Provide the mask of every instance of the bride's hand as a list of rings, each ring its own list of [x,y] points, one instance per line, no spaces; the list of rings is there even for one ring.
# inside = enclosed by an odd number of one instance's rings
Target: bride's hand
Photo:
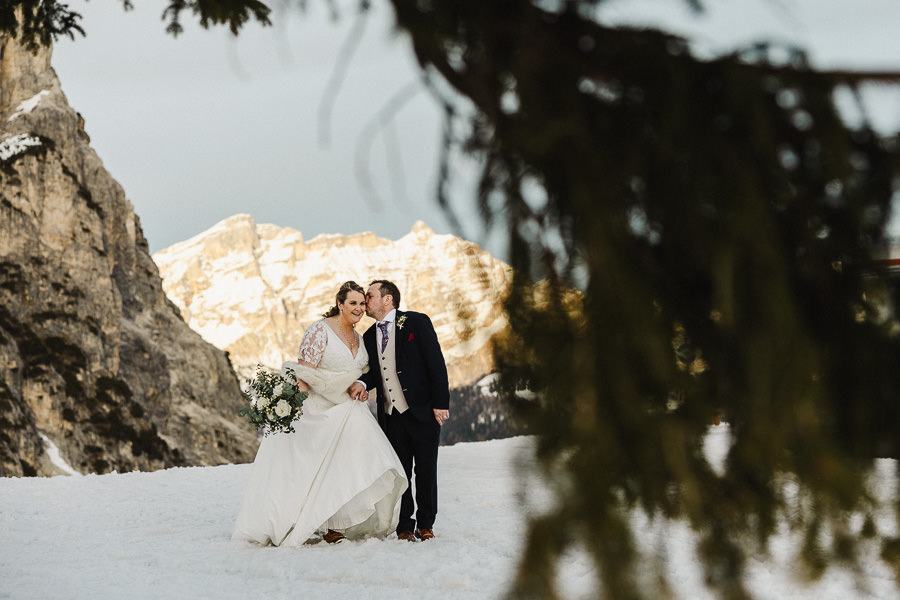
[[[368,393],[365,387],[361,382],[357,381],[352,384],[348,389],[347,392],[350,397],[361,402],[367,401],[368,397]]]
[[[310,388],[308,384],[302,380],[298,378],[296,378],[295,377],[298,390],[305,392],[309,392]]]

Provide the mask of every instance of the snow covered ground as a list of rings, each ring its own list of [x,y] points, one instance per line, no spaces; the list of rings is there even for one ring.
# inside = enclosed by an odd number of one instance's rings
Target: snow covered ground
[[[531,477],[523,499],[516,459],[528,456],[531,440],[523,437],[441,447],[439,467],[441,501],[434,542],[411,544],[393,539],[288,548],[261,547],[229,540],[250,465],[174,469],[156,472],[45,478],[0,479],[0,599],[240,598],[469,599],[501,597],[514,574],[521,548],[525,511],[539,509],[550,498]],[[891,571],[877,560],[867,561],[860,581],[839,570],[808,588],[796,582],[791,553],[793,541],[785,534],[773,539],[771,560],[750,562],[750,586],[760,599],[844,600],[862,598],[892,599],[900,596]],[[670,573],[679,597],[694,600],[713,598],[702,585],[703,577],[693,549],[693,535],[682,523],[648,525],[641,540],[670,557]],[[574,552],[563,568],[566,597],[594,598],[591,562]],[[722,455],[728,439],[727,425],[712,429],[707,447],[711,459]],[[881,490],[893,493],[889,483],[893,461],[880,461]]]

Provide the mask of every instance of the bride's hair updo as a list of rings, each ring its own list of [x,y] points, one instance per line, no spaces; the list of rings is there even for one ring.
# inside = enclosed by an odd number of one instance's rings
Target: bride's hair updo
[[[359,284],[354,281],[348,281],[343,283],[336,295],[336,303],[323,316],[326,318],[338,315],[340,312],[340,305],[344,303],[348,295],[351,291],[355,291],[365,295],[365,291]]]

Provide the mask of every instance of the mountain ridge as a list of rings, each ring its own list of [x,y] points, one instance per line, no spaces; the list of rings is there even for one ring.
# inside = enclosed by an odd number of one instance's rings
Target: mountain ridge
[[[185,324],[165,295],[134,208],[91,146],[81,117],[68,103],[51,63],[51,47],[30,53],[15,37],[0,34],[0,399],[0,476],[51,475],[59,472],[47,452],[55,446],[63,459],[80,473],[149,470],[179,465],[211,465],[251,460],[257,446],[256,435],[236,414],[242,402],[238,381],[224,353],[204,341]]]
[[[391,279],[401,290],[401,309],[427,313],[434,321],[454,386],[470,385],[491,371],[490,339],[504,330],[507,323],[499,305],[511,279],[511,268],[479,247],[451,234],[437,234],[421,220],[415,223],[409,233],[396,240],[383,239],[370,231],[348,234],[320,234],[306,242],[300,230],[255,222],[248,213],[226,218],[200,234],[152,254],[163,279],[163,287],[187,323],[211,343],[228,352],[237,371],[246,377],[254,371],[257,363],[276,369],[283,360],[293,359],[304,329],[334,305],[334,295],[342,282],[353,279],[365,288],[372,279]],[[373,322],[367,316],[358,330],[363,331]]]

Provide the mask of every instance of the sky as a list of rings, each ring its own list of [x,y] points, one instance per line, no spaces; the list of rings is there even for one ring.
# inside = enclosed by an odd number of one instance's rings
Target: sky
[[[534,438],[520,437],[441,447],[439,455],[440,501],[434,540],[413,544],[389,538],[277,548],[229,540],[250,473],[250,464],[170,469],[153,472],[42,478],[0,478],[0,598],[39,598],[43,600],[200,599],[364,598],[370,600],[486,600],[504,597],[521,555],[525,518],[547,509],[553,498],[539,478],[519,470],[533,461]],[[894,600],[899,594],[894,572],[878,558],[878,543],[862,541],[859,578],[840,568],[831,569],[819,580],[803,586],[799,563],[800,537],[781,523],[770,543],[769,556],[754,556],[747,561],[747,586],[757,600]],[[632,521],[639,545],[664,560],[675,598],[715,600],[707,588],[697,552],[698,540],[683,521],[649,520],[637,511]],[[595,598],[595,568],[583,553],[576,550],[564,554],[558,579],[565,599]],[[872,495],[885,504],[876,517],[877,527],[893,531],[892,501],[896,501],[896,460],[878,459],[869,478]],[[730,442],[729,425],[711,428],[703,447],[711,464],[720,470]],[[851,519],[848,526],[859,529],[862,519]]]
[[[463,230],[454,230],[434,198],[441,120],[438,104],[422,85],[408,39],[392,31],[393,15],[388,4],[376,0],[360,34],[354,0],[337,0],[341,18],[332,19],[325,0],[309,0],[307,11],[285,10],[274,0],[273,28],[248,25],[236,39],[223,27],[205,30],[184,15],[185,33],[176,39],[167,34],[160,18],[165,0],[142,0],[126,13],[118,0],[70,0],[69,6],[82,14],[87,37],[58,40],[52,60],[70,104],[84,116],[93,147],[134,204],[152,253],[194,236],[233,214],[248,213],[258,222],[298,228],[308,240],[319,234],[370,231],[392,240],[401,237],[420,219],[439,233],[456,233],[503,257],[502,230],[485,235],[471,195],[472,165],[453,165],[461,182],[452,199]],[[686,35],[700,54],[709,56],[761,38],[806,46],[815,67],[900,69],[900,42],[894,25],[900,21],[900,4],[894,0],[705,0],[706,13],[693,15],[680,0],[609,0],[600,7],[600,19],[612,23],[651,25]],[[900,129],[900,91],[880,89],[867,94],[871,117],[884,130]],[[339,58],[349,39],[357,44],[349,61]]]
[[[185,34],[172,39],[160,18],[165,3],[159,0],[141,0],[130,13],[122,10],[120,1],[70,0],[70,7],[82,14],[86,37],[58,40],[51,60],[70,104],[84,116],[91,143],[135,207],[153,252],[184,240],[237,213],[248,213],[258,222],[298,228],[308,240],[318,234],[369,231],[395,240],[408,232],[417,220],[423,220],[438,233],[453,233],[434,197],[441,120],[437,105],[422,86],[408,43],[391,32],[392,18],[385,3],[376,3],[359,35],[353,2],[344,2],[339,21],[332,19],[323,0],[312,0],[307,12],[275,10],[272,28],[249,24],[236,39],[226,28],[203,29],[184,16]],[[359,41],[337,92],[329,92],[329,83],[344,66],[338,55],[348,39]],[[397,95],[410,98],[394,112],[391,126],[381,124]],[[478,242],[479,221],[467,218],[472,227],[465,236]]]

